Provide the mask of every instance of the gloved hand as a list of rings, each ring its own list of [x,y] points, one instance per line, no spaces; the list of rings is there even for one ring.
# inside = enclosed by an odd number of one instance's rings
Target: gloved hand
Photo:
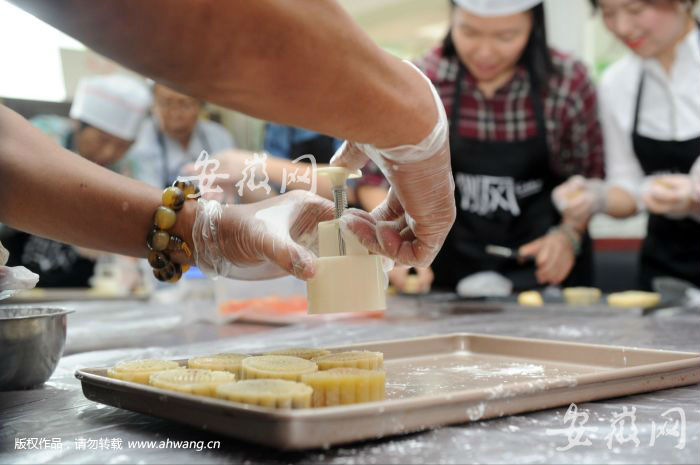
[[[310,279],[315,274],[314,255],[318,250],[317,226],[319,222],[331,220],[335,217],[333,202],[306,191],[294,191],[257,203],[241,205],[221,205],[218,201],[200,199],[197,205],[193,229],[194,257],[196,265],[208,275],[247,280],[269,279],[291,274],[300,279]]]
[[[572,241],[562,230],[553,230],[544,236],[520,247],[519,254],[524,257],[534,257],[536,265],[536,279],[541,284],[559,284],[564,281],[571,271],[575,262],[575,253]],[[576,232],[571,230],[572,234]]]
[[[690,215],[697,214],[695,210],[698,204],[694,200],[694,188],[692,178],[688,175],[662,175],[647,178],[642,189],[642,199],[646,207],[650,212],[661,215],[665,215],[674,218],[683,218]]]
[[[9,258],[9,253],[0,242],[0,300],[11,297],[20,290],[35,288],[40,276],[21,266],[11,267],[5,266]]]
[[[574,175],[565,182],[555,188],[552,193],[552,200],[555,206],[568,223],[574,224],[583,229],[593,215],[599,213],[604,213],[606,210],[607,196],[607,188],[605,182],[599,179],[587,179],[579,175]]]
[[[342,225],[350,229],[364,246],[374,253],[386,256],[404,265],[423,267],[428,267],[439,251],[456,217],[456,212],[449,146],[448,124],[442,102],[429,80],[423,76],[431,89],[438,114],[438,118],[432,132],[416,146],[407,145],[386,149],[379,149],[371,145],[347,142],[342,145],[331,161],[331,165],[339,165],[354,169],[362,168],[370,158],[379,168],[392,186],[384,202],[369,214],[351,209],[344,215]]]

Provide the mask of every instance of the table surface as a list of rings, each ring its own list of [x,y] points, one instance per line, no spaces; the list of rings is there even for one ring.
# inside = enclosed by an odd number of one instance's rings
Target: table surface
[[[571,426],[566,407],[446,427],[429,431],[320,450],[292,453],[256,446],[168,421],[91,402],[84,397],[74,374],[75,368],[109,365],[126,358],[157,357],[181,357],[225,351],[251,352],[287,346],[324,346],[459,332],[468,332],[697,352],[700,329],[700,312],[696,309],[681,309],[642,316],[639,312],[607,309],[551,307],[531,309],[442,302],[436,299],[392,298],[384,320],[346,320],[306,323],[285,327],[220,322],[199,312],[203,304],[152,305],[132,302],[80,303],[70,318],[67,352],[51,379],[40,389],[0,393],[0,463],[339,463],[697,463],[700,452],[700,385],[577,405],[578,421],[571,437],[590,444],[571,446],[565,430]],[[141,448],[131,441],[169,441],[164,447]],[[175,448],[175,441],[191,441],[192,448]],[[208,441],[219,441],[219,447],[207,449]],[[686,421],[676,423],[682,411]]]

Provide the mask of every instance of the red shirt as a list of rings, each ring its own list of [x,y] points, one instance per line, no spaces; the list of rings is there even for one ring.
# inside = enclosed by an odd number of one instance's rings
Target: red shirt
[[[543,98],[547,136],[551,157],[551,166],[555,174],[563,178],[576,174],[591,178],[604,178],[603,142],[601,127],[599,122],[596,91],[582,63],[562,53],[552,50],[551,54],[556,72],[543,87]],[[493,141],[520,141],[537,136],[537,124],[530,95],[530,81],[525,70],[519,67],[513,78],[488,100],[478,88],[476,80],[468,72],[464,73],[458,120],[460,136],[468,138]],[[432,81],[443,101],[449,118],[452,112],[459,63],[457,57],[444,57],[442,46],[431,51],[416,63]]]

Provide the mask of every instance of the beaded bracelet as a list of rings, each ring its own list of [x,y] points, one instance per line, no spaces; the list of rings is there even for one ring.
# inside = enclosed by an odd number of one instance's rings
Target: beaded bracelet
[[[158,207],[154,215],[154,226],[147,236],[146,243],[149,250],[148,261],[152,268],[154,276],[160,281],[173,283],[178,281],[189,268],[189,264],[181,264],[171,261],[171,253],[176,252],[183,252],[188,258],[192,258],[192,253],[187,243],[169,232],[175,224],[178,211],[182,209],[186,199],[193,198],[199,193],[199,189],[190,181],[184,181],[176,180],[172,186],[165,189],[162,194],[162,201],[163,205]]]

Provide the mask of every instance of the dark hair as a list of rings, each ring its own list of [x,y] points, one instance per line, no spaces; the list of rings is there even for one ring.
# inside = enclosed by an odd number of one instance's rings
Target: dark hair
[[[678,2],[689,3],[693,6],[695,6],[698,2],[698,0],[665,0],[668,3],[674,1]],[[597,9],[599,2],[599,0],[589,0],[593,7]],[[645,2],[646,3],[659,3],[664,0],[640,0]]]
[[[547,38],[545,16],[545,12],[543,4],[538,4],[530,10],[533,18],[533,27],[527,44],[518,62],[522,66],[526,68],[542,85],[546,84],[551,76],[556,73],[548,45]],[[443,55],[446,57],[454,57],[458,55],[453,41],[451,27],[443,41]],[[454,0],[450,0],[450,4],[453,9],[457,6]]]

